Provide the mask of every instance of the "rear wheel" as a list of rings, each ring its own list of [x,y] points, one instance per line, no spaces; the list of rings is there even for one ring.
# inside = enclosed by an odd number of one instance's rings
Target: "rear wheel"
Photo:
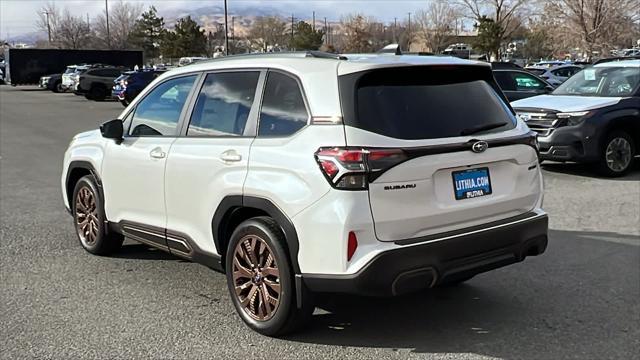
[[[62,87],[61,81],[57,81],[54,85],[53,88],[53,92],[58,93],[63,92],[64,90]]]
[[[107,230],[105,223],[105,214],[103,206],[94,177],[89,175],[83,177],[76,183],[71,204],[75,227],[78,238],[83,248],[92,254],[101,255],[106,255],[119,250],[122,245],[124,239],[122,235]]]
[[[631,169],[635,152],[635,145],[633,139],[626,131],[617,130],[610,133],[606,138],[602,146],[598,167],[599,172],[605,176],[614,177],[625,175]]]
[[[125,99],[124,100],[120,100],[120,103],[125,107],[127,107],[128,106],[130,102]]]
[[[106,97],[106,91],[103,87],[99,86],[92,86],[89,92],[89,94],[90,98],[96,101],[101,101],[105,99]]]
[[[295,286],[293,274],[287,254],[283,246],[285,239],[284,235],[275,221],[268,217],[257,217],[248,220],[239,225],[233,233],[227,250],[225,267],[229,291],[235,308],[242,319],[250,328],[264,335],[271,336],[279,336],[295,330],[309,319],[314,308],[309,296],[303,296],[303,305],[301,309],[297,309]]]

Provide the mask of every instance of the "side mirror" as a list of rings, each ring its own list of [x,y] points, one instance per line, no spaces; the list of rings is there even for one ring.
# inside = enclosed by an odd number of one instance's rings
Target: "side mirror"
[[[104,138],[113,139],[118,143],[123,140],[123,124],[122,120],[116,119],[105,122],[100,127],[101,134]]]
[[[554,87],[550,85],[546,85],[544,89],[546,93],[549,93],[551,92],[556,89]]]

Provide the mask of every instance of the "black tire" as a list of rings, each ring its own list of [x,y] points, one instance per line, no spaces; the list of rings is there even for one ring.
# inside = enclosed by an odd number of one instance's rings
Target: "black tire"
[[[108,255],[120,249],[125,238],[121,235],[108,230],[105,221],[105,213],[96,183],[95,178],[91,175],[86,175],[77,182],[74,189],[71,206],[72,210],[74,226],[79,242],[85,250],[96,255]]]
[[[627,174],[633,166],[634,156],[636,153],[636,148],[632,137],[626,131],[618,130],[614,130],[607,135],[600,150],[600,157],[596,165],[599,173],[607,177],[618,177]]]
[[[53,86],[52,91],[55,93],[59,93],[64,91],[64,89],[62,87],[61,81],[56,81],[54,85]]]
[[[120,103],[125,107],[127,107],[128,106],[130,102],[129,103],[126,99],[124,100],[120,100]]]
[[[268,336],[281,336],[297,329],[309,320],[314,310],[313,300],[310,293],[304,288],[302,299],[303,306],[299,310],[297,306],[295,282],[288,255],[284,247],[285,237],[279,226],[271,217],[256,217],[243,222],[234,230],[226,252],[225,267],[229,291],[235,308],[240,317],[250,328],[259,333]],[[244,270],[235,272],[241,275],[236,278],[234,271],[240,264]],[[272,273],[274,268],[279,272],[276,278]],[[271,302],[277,294],[277,306]],[[277,286],[279,293],[274,291],[273,285]],[[252,258],[249,254],[253,254],[254,258],[250,260],[242,260]],[[259,320],[261,314],[268,314]],[[252,276],[243,276],[246,272]],[[263,298],[265,292],[270,295]],[[272,261],[267,254],[272,254]],[[237,284],[240,292],[236,293]],[[259,244],[260,240],[265,246]],[[252,263],[258,263],[254,267]],[[234,260],[237,255],[238,259]]]
[[[106,96],[106,91],[103,87],[99,86],[92,86],[90,90],[89,91],[89,95],[93,100],[97,101],[101,101],[105,100]]]

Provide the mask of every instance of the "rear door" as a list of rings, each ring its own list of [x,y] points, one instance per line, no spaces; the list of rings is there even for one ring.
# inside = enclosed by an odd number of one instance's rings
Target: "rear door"
[[[379,69],[340,76],[340,84],[347,146],[359,148],[401,150],[403,155],[394,164],[380,164],[380,170],[368,182],[370,205],[378,239],[384,241],[418,238],[517,216],[532,210],[539,199],[541,186],[535,149],[525,143],[532,140],[525,125],[517,122],[494,82],[490,70],[481,66],[433,67]]]
[[[172,145],[166,166],[165,188],[167,212],[167,241],[172,252],[177,252],[182,255],[191,256],[193,244],[208,253],[216,253],[211,225],[215,210],[226,195],[242,195],[243,186],[247,173],[250,146],[255,136],[257,112],[256,100],[260,92],[264,74],[259,70],[214,72],[206,75],[180,137]]]

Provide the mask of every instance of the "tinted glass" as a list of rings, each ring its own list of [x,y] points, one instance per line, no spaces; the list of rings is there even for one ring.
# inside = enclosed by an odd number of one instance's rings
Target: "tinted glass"
[[[593,67],[585,69],[571,77],[556,89],[552,94],[555,95],[569,95],[592,96],[613,97],[630,96],[638,86],[640,79],[640,68],[624,67],[612,67]]]
[[[545,84],[529,74],[517,72],[513,74],[514,81],[515,79],[516,87],[517,91],[526,91],[542,89],[545,87]]]
[[[276,72],[270,72],[267,79],[261,109],[258,136],[286,136],[294,133],[306,125],[308,118],[308,114],[306,109],[301,91],[296,80],[289,76]]]
[[[430,139],[462,136],[470,134],[504,131],[515,127],[515,120],[510,110],[492,85],[491,70],[473,66],[445,69],[438,67],[415,67],[378,70],[367,72],[357,80],[341,77],[341,96],[353,90],[353,85],[348,85],[355,83],[355,114],[345,109],[345,124],[386,136],[401,139]],[[343,109],[350,106],[351,101],[347,95],[343,100]]]
[[[229,72],[208,75],[199,94],[195,107],[192,114],[187,134],[189,136],[203,136],[242,135],[253,103],[259,76],[259,72]]]
[[[190,76],[172,79],[166,81],[155,88],[137,105],[130,129],[130,135],[135,136],[172,136],[176,135],[177,125],[183,108],[197,75]]]
[[[497,71],[493,73],[496,80],[498,84],[503,91],[515,91],[516,89],[516,84],[512,76],[512,73],[507,71]]]

